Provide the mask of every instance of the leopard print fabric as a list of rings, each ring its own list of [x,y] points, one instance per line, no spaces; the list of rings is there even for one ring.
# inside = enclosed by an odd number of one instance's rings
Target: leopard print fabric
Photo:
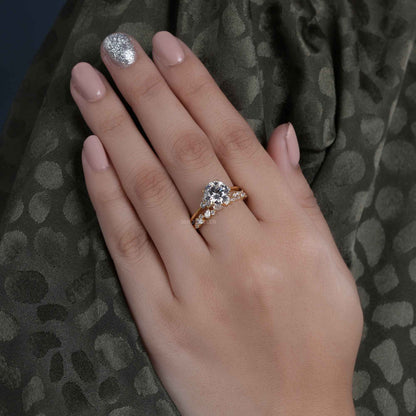
[[[173,416],[180,415],[153,368],[130,313],[86,190],[80,159],[82,142],[89,133],[69,93],[70,68],[79,61],[88,61],[108,75],[99,57],[100,42],[110,32],[121,31],[134,35],[150,55],[152,35],[158,30],[169,30],[181,38],[202,60],[233,104],[247,120],[264,146],[275,125],[292,121],[300,139],[301,166],[314,191],[343,256],[356,279],[365,316],[365,328],[354,375],[353,393],[358,416],[395,416],[416,413],[416,163],[416,51],[415,47],[416,3],[412,0],[210,0],[69,0],[31,66],[15,100],[1,137],[0,158],[0,416],[32,415],[37,416],[94,415],[124,416],[143,415]]]

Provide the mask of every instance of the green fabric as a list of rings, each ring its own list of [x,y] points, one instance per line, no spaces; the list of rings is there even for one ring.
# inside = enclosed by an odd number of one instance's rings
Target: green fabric
[[[416,298],[416,55],[415,43],[416,3],[412,0],[340,0],[336,2],[319,0],[244,0],[240,1],[200,0],[73,0],[67,4],[33,63],[15,101],[1,139],[0,170],[0,415],[175,415],[179,414],[153,369],[129,311],[84,185],[80,153],[87,129],[69,93],[70,68],[78,61],[88,61],[108,75],[99,57],[99,43],[109,33],[122,30],[136,37],[150,55],[152,35],[158,30],[169,30],[185,41],[204,62],[231,101],[251,125],[264,145],[275,125],[291,120],[298,134],[301,148],[301,165],[314,190],[344,258],[357,280],[366,322],[354,379],[354,396],[358,415],[405,415],[416,411],[416,327],[414,321]]]

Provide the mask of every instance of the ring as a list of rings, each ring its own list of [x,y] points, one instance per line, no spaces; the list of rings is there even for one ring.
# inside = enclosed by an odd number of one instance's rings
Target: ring
[[[190,220],[195,229],[199,228],[211,217],[224,207],[228,206],[233,202],[239,200],[243,200],[248,197],[244,190],[238,186],[234,186],[230,187],[218,180],[215,180],[208,183],[202,192],[203,192],[202,200],[198,209],[191,217]]]

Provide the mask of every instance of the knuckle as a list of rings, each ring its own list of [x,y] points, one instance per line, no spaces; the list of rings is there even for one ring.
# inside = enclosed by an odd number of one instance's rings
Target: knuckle
[[[136,83],[137,86],[131,90],[132,99],[136,98],[143,99],[147,100],[158,95],[162,87],[163,89],[165,85],[164,80],[161,75],[156,73],[153,73]]]
[[[214,154],[213,150],[207,138],[203,137],[200,133],[190,131],[192,132],[184,132],[176,138],[172,140],[171,153],[175,163],[177,161],[182,165],[194,167],[195,166],[199,168],[206,166],[212,161]]]
[[[277,292],[281,292],[284,287],[284,280],[279,269],[273,260],[269,262],[266,260],[260,261],[254,258],[249,259],[249,264],[245,267],[247,272],[243,281],[245,293],[248,294],[248,299],[252,299],[257,304],[266,304],[268,300],[273,301],[276,297]]]
[[[125,228],[118,236],[116,239],[116,249],[119,256],[123,259],[136,262],[140,260],[144,256],[146,252],[149,247],[149,240],[146,232],[143,227],[139,226],[130,226]]]
[[[185,98],[197,97],[202,94],[209,94],[212,90],[213,84],[213,80],[209,76],[203,75],[195,75],[194,77],[190,77],[188,81],[184,87],[184,89],[182,93]]]
[[[128,115],[124,111],[120,111],[102,119],[100,123],[100,134],[104,133],[102,134],[110,133],[122,127],[128,120]]]
[[[298,258],[302,258],[304,263],[317,265],[321,264],[323,260],[327,261],[329,246],[324,239],[311,230],[302,229],[293,235],[293,242],[292,246],[296,247],[295,251]]]
[[[281,293],[283,289],[281,282],[276,276],[266,275],[263,276],[255,275],[250,279],[249,296],[252,301],[263,306],[267,305],[267,301],[269,300],[273,303],[273,299],[276,299],[277,292]]]
[[[94,196],[95,204],[100,207],[110,206],[110,210],[115,204],[125,199],[125,195],[120,187],[112,187],[104,190],[97,191]]]
[[[221,130],[221,136],[215,140],[216,149],[218,154],[221,159],[241,158],[248,159],[252,158],[258,150],[259,144],[255,136],[249,126],[244,125],[244,123],[229,122],[224,124],[223,128]]]
[[[136,198],[147,207],[151,207],[160,206],[166,198],[172,191],[172,184],[164,171],[160,169],[151,167],[139,169],[134,175],[133,180],[133,191]]]
[[[283,227],[278,228],[282,234],[284,243],[281,247],[281,252],[282,258],[287,258],[289,262],[293,264],[295,268],[315,267],[321,258],[322,254],[328,251],[329,245],[325,239],[311,225],[310,220],[306,215],[300,217],[296,215],[291,217],[289,216],[285,221]]]

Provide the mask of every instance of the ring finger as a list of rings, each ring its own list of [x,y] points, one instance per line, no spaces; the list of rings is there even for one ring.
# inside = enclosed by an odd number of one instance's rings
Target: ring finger
[[[158,68],[172,90],[193,118],[209,138],[216,154],[233,181],[242,183],[250,197],[247,203],[253,213],[261,221],[282,223],[287,219],[293,218],[293,213],[299,210],[284,177],[277,168],[274,162],[259,141],[247,122],[227,98],[203,64],[185,43],[168,32],[163,31],[155,34],[152,41],[153,45],[153,57]],[[183,57],[179,63],[178,56]]]

